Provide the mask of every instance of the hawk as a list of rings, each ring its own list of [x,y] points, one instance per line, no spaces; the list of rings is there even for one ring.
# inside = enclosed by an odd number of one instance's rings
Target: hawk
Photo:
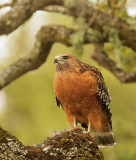
[[[90,132],[94,138],[95,142],[100,146],[113,146],[116,142],[114,135],[112,131],[112,126],[110,105],[111,99],[109,92],[104,81],[104,79],[100,71],[96,67],[86,64],[82,62],[77,58],[71,54],[60,54],[55,57],[54,63],[56,63],[56,72],[54,80],[54,90],[56,98],[57,105],[62,107],[64,109],[66,116],[69,129],[73,124],[75,129],[77,124],[77,123],[81,123],[81,126]]]

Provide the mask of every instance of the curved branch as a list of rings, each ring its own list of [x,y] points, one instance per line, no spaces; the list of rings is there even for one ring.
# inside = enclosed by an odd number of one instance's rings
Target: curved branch
[[[36,37],[36,40],[33,48],[31,52],[26,56],[20,59],[16,62],[10,65],[4,70],[0,73],[0,89],[1,89],[10,83],[14,80],[22,75],[27,72],[31,70],[33,70],[37,68],[43,63],[44,63],[48,55],[52,45],[55,42],[59,42],[63,43],[67,45],[70,45],[69,38],[68,38],[73,32],[73,30],[71,29],[67,29],[67,28],[62,26],[58,26],[54,25],[55,26],[43,26],[39,31]]]
[[[96,62],[97,60],[97,63],[104,67],[114,74],[120,81],[120,82],[125,83],[136,82],[136,72],[134,72],[126,73],[122,68],[118,67],[117,63],[113,61],[113,60],[109,58],[107,54],[105,53],[103,44],[101,43],[97,43],[99,44],[95,44],[95,50],[92,56],[91,56]]]

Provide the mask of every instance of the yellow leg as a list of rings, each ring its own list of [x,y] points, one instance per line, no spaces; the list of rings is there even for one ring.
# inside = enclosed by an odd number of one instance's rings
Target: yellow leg
[[[76,121],[74,119],[74,128],[78,127],[76,125]]]
[[[88,131],[86,132],[90,133],[91,131],[91,124],[89,120],[88,127]]]

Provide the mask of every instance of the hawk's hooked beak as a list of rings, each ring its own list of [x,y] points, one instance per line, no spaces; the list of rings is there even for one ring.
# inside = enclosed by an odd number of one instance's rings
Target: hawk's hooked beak
[[[58,61],[55,57],[54,64],[57,63],[58,63]]]
[[[54,62],[55,63],[57,63],[61,60],[60,56],[56,56]]]

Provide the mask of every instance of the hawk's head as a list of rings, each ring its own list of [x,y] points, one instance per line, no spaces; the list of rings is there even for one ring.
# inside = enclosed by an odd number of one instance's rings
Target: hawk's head
[[[60,71],[58,70],[62,71],[67,69],[71,69],[74,68],[75,64],[80,62],[76,57],[71,54],[70,54],[64,53],[66,54],[62,54],[55,56],[54,64],[55,62],[56,64],[57,71]]]

